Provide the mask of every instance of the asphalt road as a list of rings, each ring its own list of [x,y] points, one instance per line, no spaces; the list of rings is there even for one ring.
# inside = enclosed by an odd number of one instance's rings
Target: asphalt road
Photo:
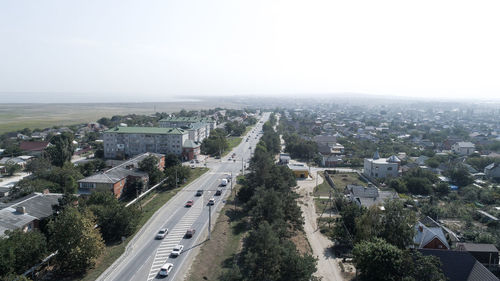
[[[256,127],[245,136],[242,142],[227,156],[222,159],[208,159],[204,161],[210,170],[180,191],[155,213],[131,241],[123,255],[96,280],[109,281],[114,280],[119,281],[136,280],[147,281],[159,279],[170,280],[182,280],[193,259],[195,250],[207,240],[203,234],[208,228],[209,207],[207,203],[210,198],[215,198],[215,205],[211,206],[212,222],[216,220],[216,210],[220,210],[231,190],[230,182],[226,187],[220,187],[221,180],[226,174],[233,173],[233,179],[241,173],[242,163],[246,166],[259,139],[263,123],[257,123]],[[168,277],[162,278],[158,275],[161,266],[168,262],[174,265]],[[171,251],[177,243],[184,246],[183,252],[177,257],[170,256]],[[158,230],[165,227],[169,229],[167,236],[161,240],[156,240],[155,237]],[[197,231],[192,238],[185,238],[184,235],[189,228],[193,228]],[[215,196],[215,192],[219,187],[223,190],[222,196]],[[204,189],[203,196],[195,196],[197,189]],[[194,200],[194,205],[189,208],[184,205],[189,200]],[[228,161],[228,157],[236,152],[236,161]],[[269,117],[269,113],[265,113],[261,120],[266,121]]]

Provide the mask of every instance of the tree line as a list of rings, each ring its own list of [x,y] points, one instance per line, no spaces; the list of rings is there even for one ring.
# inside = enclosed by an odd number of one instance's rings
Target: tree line
[[[290,280],[316,280],[312,275],[316,270],[316,259],[308,254],[300,254],[290,238],[295,232],[302,230],[303,220],[300,209],[296,201],[298,195],[290,188],[296,185],[295,176],[287,167],[277,166],[274,162],[274,156],[280,151],[279,142],[279,135],[274,131],[272,122],[266,122],[263,127],[264,135],[256,147],[253,158],[250,163],[250,171],[245,177],[243,185],[237,195],[238,200],[243,203],[243,212],[247,219],[248,235],[244,238],[243,247],[231,269],[223,274],[220,279],[225,281]],[[276,122],[276,117],[270,120]]]

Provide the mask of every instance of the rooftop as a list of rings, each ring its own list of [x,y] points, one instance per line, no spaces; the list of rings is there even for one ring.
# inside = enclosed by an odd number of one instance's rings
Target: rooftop
[[[185,130],[177,128],[171,128],[149,127],[116,127],[109,130],[105,131],[105,133],[113,133],[134,134],[171,134],[175,135],[184,134],[187,132]]]
[[[308,169],[309,169],[307,165],[303,164],[288,164],[288,168],[289,168],[294,171],[308,171]]]
[[[457,243],[457,250],[464,250],[470,252],[498,252],[498,249],[492,244],[470,243]]]
[[[52,215],[52,206],[58,204],[58,200],[62,197],[62,194],[48,193],[49,194],[34,193],[13,202],[12,202],[7,206],[0,210],[0,236],[3,236],[5,230],[13,230],[23,226],[36,219],[40,220],[51,215]],[[23,214],[16,211],[16,207],[24,207],[27,213]]]
[[[485,267],[480,263],[468,252],[427,249],[418,249],[423,255],[427,256],[431,255],[439,258],[442,264],[441,269],[442,267],[443,272],[449,281],[498,281],[499,279]]]
[[[41,141],[33,141],[29,142],[21,142],[19,145],[20,149],[23,151],[40,151],[48,147],[49,146],[49,142]]]
[[[194,123],[199,122],[215,122],[212,118],[204,117],[169,117],[159,120],[159,122],[190,122]]]
[[[159,158],[164,156],[162,154],[152,153],[144,153],[142,154],[123,162],[117,166],[107,170],[101,173],[90,176],[80,180],[77,182],[100,183],[115,183],[119,181],[128,176],[144,177],[148,173],[137,170],[139,164],[142,160],[151,155],[155,156]]]

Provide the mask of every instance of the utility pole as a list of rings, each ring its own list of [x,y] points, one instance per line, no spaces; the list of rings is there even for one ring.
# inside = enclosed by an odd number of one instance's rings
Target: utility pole
[[[244,169],[244,159],[242,155],[242,174],[243,176],[245,172]]]
[[[231,185],[230,189],[231,187],[231,193],[232,195],[233,187],[233,181],[232,170],[231,173],[231,178],[230,179]]]
[[[177,169],[175,166],[175,186],[177,189],[178,185],[178,178],[177,173]]]
[[[212,239],[211,238],[211,206],[213,205],[209,205],[209,217],[208,232],[208,240]]]

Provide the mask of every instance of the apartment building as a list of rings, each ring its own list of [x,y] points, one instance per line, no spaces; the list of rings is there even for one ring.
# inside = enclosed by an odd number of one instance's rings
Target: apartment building
[[[116,127],[103,132],[104,154],[105,158],[126,158],[143,153],[150,152],[164,154],[173,154],[181,156],[183,152],[183,145],[185,141],[189,139],[188,131],[179,128],[137,127]]]

